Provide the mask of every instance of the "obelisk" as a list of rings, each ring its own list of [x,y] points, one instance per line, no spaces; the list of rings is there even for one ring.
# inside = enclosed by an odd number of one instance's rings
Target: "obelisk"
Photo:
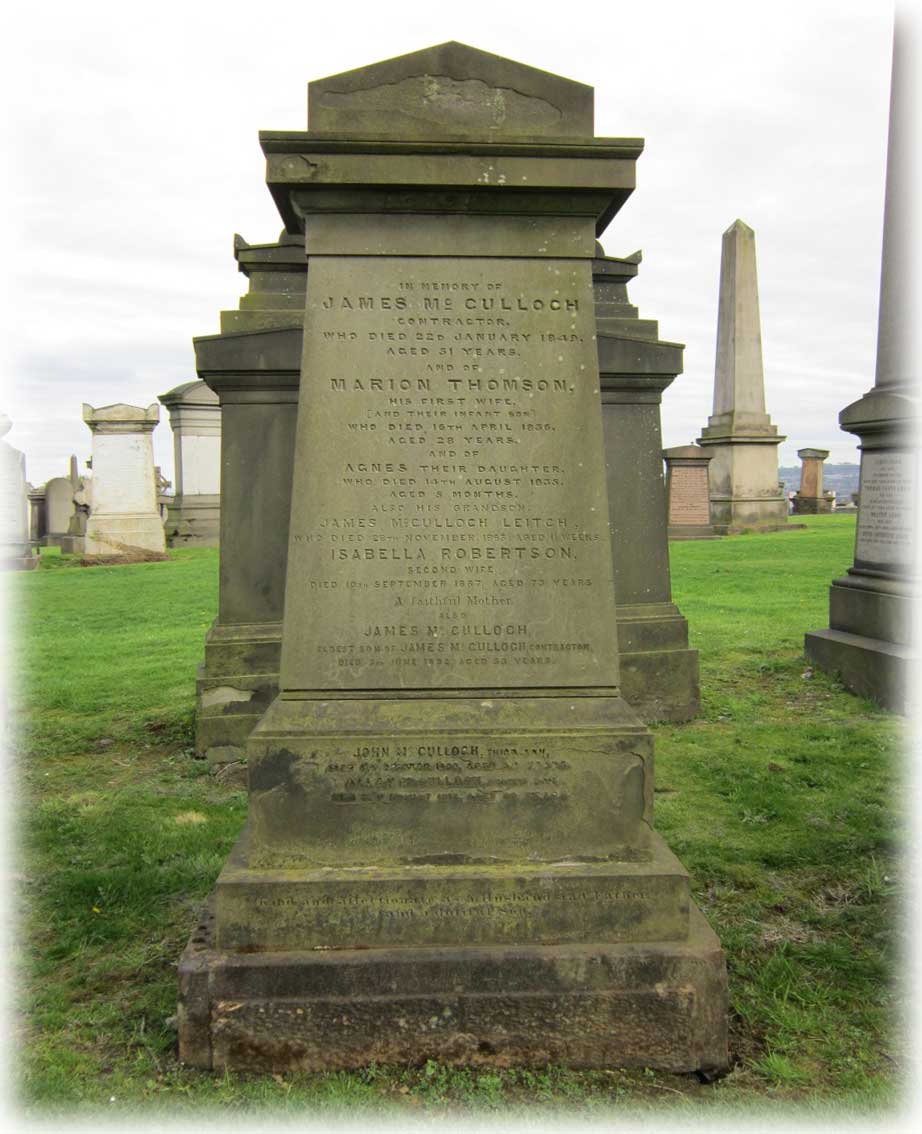
[[[713,411],[698,441],[712,457],[709,467],[711,521],[717,534],[787,527],[787,505],[778,482],[777,446],[784,440],[766,412],[754,231],[739,218],[723,233]]]
[[[837,673],[845,686],[896,711],[909,712],[917,693],[919,672],[917,645],[912,641],[913,603],[918,600],[917,567],[914,552],[917,527],[919,389],[907,342],[911,326],[912,266],[909,235],[910,177],[906,161],[911,145],[902,82],[906,47],[897,24],[894,42],[875,385],[867,394],[841,411],[839,426],[859,437],[861,454],[860,490],[854,565],[830,586],[830,628],[805,635],[806,656],[826,671]]]

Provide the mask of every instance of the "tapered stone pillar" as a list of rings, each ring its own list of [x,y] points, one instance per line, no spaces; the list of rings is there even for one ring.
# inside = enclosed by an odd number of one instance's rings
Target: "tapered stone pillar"
[[[698,442],[712,455],[709,470],[711,520],[718,535],[753,530],[774,530],[787,527],[787,503],[779,487],[777,448],[784,439],[766,413],[754,231],[743,222],[737,219],[723,235],[719,298],[718,327],[713,412]]]
[[[894,42],[875,385],[863,397],[840,412],[840,427],[859,437],[861,454],[859,498],[854,565],[830,587],[830,628],[806,634],[805,655],[824,670],[837,674],[846,687],[898,712],[908,712],[918,703],[920,672],[918,643],[913,639],[913,607],[920,597],[915,549],[918,518],[919,464],[918,430],[922,424],[922,408],[915,359],[910,356],[909,343],[914,312],[910,306],[915,271],[910,236],[911,183],[908,163],[914,140],[909,127],[910,111],[903,85],[910,73],[909,44],[898,21]]]
[[[691,899],[688,875],[653,828],[652,735],[621,695],[592,276],[595,240],[632,192],[640,140],[594,137],[592,88],[453,42],[310,84],[308,130],[262,133],[269,184],[289,231],[303,227],[309,267],[288,538],[279,694],[248,739],[249,822],[216,883],[213,921],[194,933],[180,965],[179,1042],[183,1061],[219,1070],[355,1068],[373,1061],[498,1066],[648,1066],[711,1073],[726,1066],[726,976],[722,949]]]

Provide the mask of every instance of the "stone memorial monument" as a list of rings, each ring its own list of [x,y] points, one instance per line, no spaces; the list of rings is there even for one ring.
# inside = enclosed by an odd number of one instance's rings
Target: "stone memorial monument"
[[[84,553],[88,556],[139,556],[162,555],[165,550],[164,529],[157,505],[152,440],[152,433],[159,420],[159,407],[155,402],[146,408],[118,404],[96,408],[83,404],[83,419],[93,434],[92,463],[93,477],[83,488],[89,499],[89,511],[84,540]]]
[[[662,455],[667,468],[668,536],[671,540],[704,539],[715,539],[715,533],[710,521],[710,510],[708,466],[712,458],[711,452],[692,444],[664,449]]]
[[[640,140],[593,137],[592,88],[451,42],[310,84],[307,132],[262,133],[269,185],[289,232],[304,231],[308,270],[278,696],[248,738],[250,821],[217,882],[212,917],[196,930],[180,964],[180,1056],[189,1064],[214,1068],[307,1070],[432,1059],[459,1065],[629,1065],[709,1072],[726,1066],[726,975],[721,946],[690,898],[688,875],[652,828],[652,737],[621,696],[592,281],[595,242],[632,190]]]
[[[698,441],[712,456],[709,468],[711,520],[717,534],[788,529],[787,504],[779,486],[777,448],[784,439],[766,414],[754,231],[738,219],[723,233],[719,296],[718,325],[713,412]]]
[[[659,340],[657,321],[639,318],[637,308],[628,303],[627,284],[637,275],[642,256],[639,251],[624,259],[603,256],[599,246],[592,266],[602,406],[602,415],[622,694],[644,721],[690,719],[700,711],[697,651],[688,648],[688,623],[672,601],[661,450],[660,404],[663,394],[682,369],[683,345]]]
[[[201,379],[179,385],[157,399],[168,410],[174,443],[175,494],[167,504],[166,535],[168,546],[212,546],[218,544],[220,504],[221,412],[218,397]]]
[[[835,493],[823,491],[823,463],[829,456],[830,451],[812,448],[799,449],[797,455],[802,462],[800,486],[792,499],[794,514],[827,514],[832,512],[835,501]]]
[[[12,422],[6,414],[0,412],[0,570],[29,570],[38,566],[38,557],[31,546],[29,534],[29,504],[25,471],[25,455],[5,441],[5,437],[12,427]]]
[[[909,128],[910,111],[903,86],[908,77],[903,52],[907,50],[897,23],[894,42],[875,385],[862,398],[840,411],[839,426],[860,438],[861,463],[854,565],[831,585],[829,628],[805,634],[805,653],[818,667],[838,675],[846,687],[898,712],[909,712],[919,701],[919,644],[913,640],[913,606],[918,600],[918,564],[915,557],[918,515],[920,399],[918,378],[908,344],[915,312],[910,305],[914,272],[909,235],[912,186],[909,171],[909,156],[914,140]]]

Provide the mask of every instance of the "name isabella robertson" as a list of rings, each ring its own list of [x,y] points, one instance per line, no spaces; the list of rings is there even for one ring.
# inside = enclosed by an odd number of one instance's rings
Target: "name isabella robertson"
[[[477,561],[488,560],[507,561],[540,560],[571,560],[575,558],[572,547],[562,546],[521,547],[503,546],[457,546],[439,548],[436,558],[441,561]],[[330,558],[334,561],[426,561],[428,557],[423,547],[382,547],[358,548],[336,547],[330,548]]]

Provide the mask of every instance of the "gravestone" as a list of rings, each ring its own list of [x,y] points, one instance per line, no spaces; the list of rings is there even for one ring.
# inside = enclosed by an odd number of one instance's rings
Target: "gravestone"
[[[670,539],[679,540],[716,538],[710,521],[708,466],[713,456],[708,452],[695,444],[664,449],[662,455],[667,467],[668,534]]]
[[[83,492],[90,505],[84,540],[84,552],[87,556],[140,557],[161,556],[165,551],[164,528],[157,504],[152,441],[152,433],[159,420],[159,406],[155,403],[145,408],[120,403],[98,408],[83,404],[83,419],[93,434],[92,462],[93,478],[84,484]]]
[[[644,721],[689,719],[700,711],[697,651],[688,648],[688,623],[672,601],[661,450],[662,443],[660,409],[663,394],[682,369],[683,345],[659,340],[657,320],[639,319],[638,309],[629,303],[627,284],[637,276],[642,257],[639,251],[626,258],[604,257],[599,246],[592,267],[601,391],[603,429],[622,694]]]
[[[835,493],[823,491],[823,462],[829,457],[829,451],[812,448],[803,448],[796,453],[802,462],[801,477],[799,490],[792,499],[794,514],[826,514],[832,512],[835,500]]]
[[[195,932],[180,965],[180,1055],[185,1062],[212,1068],[309,1070],[434,1059],[461,1065],[639,1065],[707,1071],[726,1066],[726,976],[721,946],[690,899],[687,874],[652,827],[652,736],[621,697],[592,291],[594,242],[632,190],[640,141],[592,136],[592,89],[453,42],[309,85],[309,132],[261,133],[271,189],[288,228],[305,231],[308,271],[282,640],[280,692],[248,740],[250,804],[248,825],[217,882],[213,917]]]
[[[42,545],[65,548],[69,541],[71,526],[76,510],[74,496],[78,486],[76,471],[76,457],[72,455],[70,459],[68,476],[52,478],[44,485],[45,533]]]
[[[906,43],[897,24],[894,42],[875,385],[863,397],[840,412],[840,427],[860,438],[861,462],[854,564],[831,585],[829,628],[805,635],[805,653],[818,667],[837,675],[846,687],[895,711],[908,713],[917,705],[920,673],[918,644],[913,637],[913,608],[918,599],[916,545],[918,514],[920,397],[908,343],[916,313],[910,305],[914,268],[909,237],[911,190],[907,156],[913,141],[908,122],[910,112],[904,86],[909,74]]]
[[[785,530],[793,526],[787,522],[787,505],[779,488],[777,447],[784,439],[766,414],[754,231],[739,219],[723,234],[720,276],[718,322],[713,411],[698,441],[712,455],[709,471],[711,520],[717,534],[723,535],[749,531]]]
[[[167,502],[166,534],[168,546],[215,546],[219,538],[220,497],[221,415],[218,397],[201,379],[179,385],[157,399],[168,410],[174,445],[175,493]]]
[[[0,413],[0,570],[33,570],[38,564],[38,558],[31,546],[29,534],[29,505],[25,472],[25,458],[23,453],[9,444],[4,438],[13,426],[6,414]]]

